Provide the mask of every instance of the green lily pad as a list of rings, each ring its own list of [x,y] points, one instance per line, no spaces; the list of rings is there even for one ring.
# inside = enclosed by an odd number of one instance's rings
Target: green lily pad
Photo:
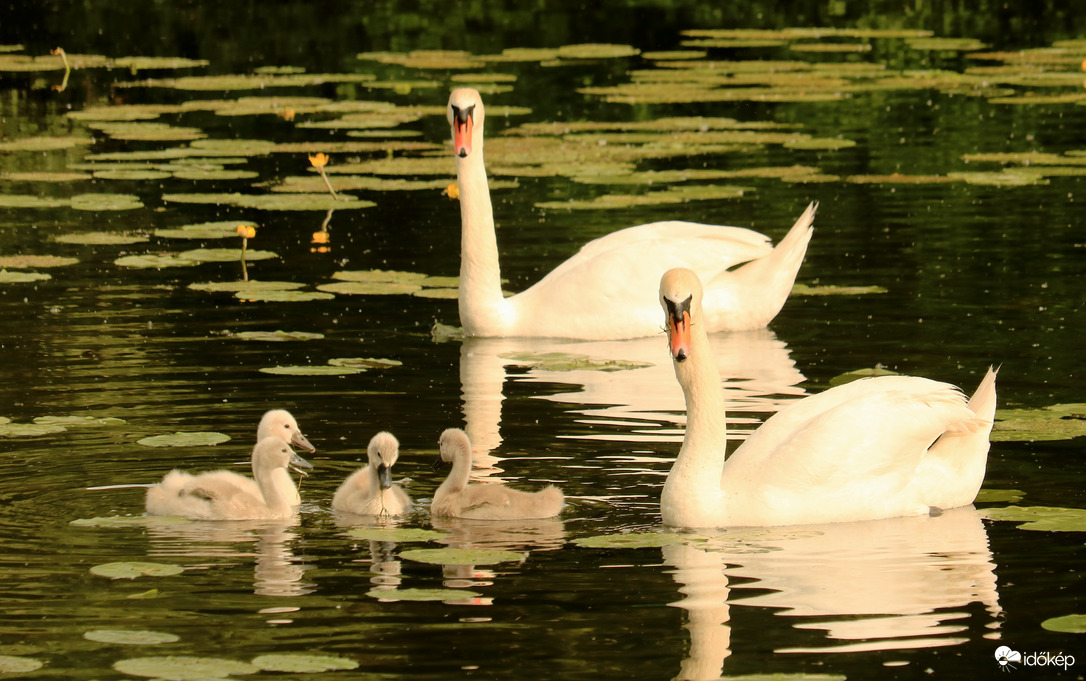
[[[333,294],[315,291],[289,290],[276,290],[266,289],[253,291],[243,290],[235,293],[236,298],[248,301],[273,302],[307,302],[334,299]]]
[[[195,290],[210,292],[222,292],[254,294],[269,291],[289,291],[301,288],[305,285],[293,282],[250,280],[245,281],[210,282],[189,284],[188,288]]]
[[[92,574],[113,579],[133,579],[144,576],[159,577],[174,576],[182,573],[185,569],[178,565],[150,562],[126,561],[108,563],[94,566],[89,569]]]
[[[260,669],[250,664],[229,659],[180,656],[161,656],[124,659],[112,664],[116,671],[134,676],[164,679],[170,681],[206,681],[210,679],[225,679],[232,675],[244,675],[257,673]]]
[[[878,285],[860,286],[811,285],[799,283],[795,283],[792,290],[791,295],[797,296],[804,295],[812,296],[817,295],[853,295],[876,294],[889,292],[886,288]]]
[[[1086,615],[1082,614],[1073,614],[1047,619],[1041,623],[1041,627],[1049,631],[1081,634],[1086,633]]]
[[[175,254],[144,254],[142,255],[135,255],[123,256],[113,261],[117,265],[123,267],[146,269],[160,269],[170,267],[186,267],[195,266],[200,263],[182,258]]]
[[[365,295],[398,295],[413,294],[423,288],[416,284],[389,282],[364,282],[344,281],[316,286],[318,290],[334,294]]]
[[[1041,531],[1086,532],[1086,509],[1035,506],[1027,507],[1010,506],[1003,508],[995,508],[985,509],[980,512],[982,516],[988,519],[1018,522],[1024,522],[1018,529]]]
[[[309,210],[318,211],[357,209],[372,207],[375,203],[344,194],[338,194],[338,199],[332,197],[327,192],[322,194],[306,193],[266,194],[254,195],[233,193],[203,194],[194,193],[188,194],[164,194],[162,199],[167,202],[196,204],[231,205],[253,209],[274,211]]]
[[[228,435],[216,432],[178,432],[171,434],[161,435],[144,438],[137,441],[138,444],[149,447],[183,447],[212,446],[227,442],[231,439]]]
[[[440,532],[416,528],[384,527],[356,527],[350,529],[347,534],[353,539],[377,541],[398,542],[425,542],[439,540],[447,535]]]
[[[52,278],[50,274],[27,272],[10,272],[6,270],[0,270],[0,284],[5,283],[25,283],[48,280]]]
[[[292,332],[278,330],[273,332],[257,331],[250,331],[233,333],[229,334],[230,337],[242,340],[272,342],[300,341],[317,340],[325,338],[325,334],[310,332],[302,332],[298,331]]]
[[[45,416],[33,418],[34,424],[45,425],[76,426],[109,426],[122,425],[126,423],[123,419],[108,417],[101,418],[90,416],[76,416]]]
[[[87,123],[87,127],[98,130],[107,136],[118,140],[141,141],[188,141],[205,138],[207,134],[197,128],[173,126],[163,122],[131,121],[94,121]]]
[[[978,494],[975,500],[976,503],[1014,503],[1021,500],[1024,496],[1025,492],[1018,490],[981,489]]]
[[[24,424],[7,422],[0,425],[0,438],[7,437],[15,438],[26,437],[38,437],[63,432],[66,430],[66,426],[54,424]]]
[[[263,373],[276,375],[299,376],[340,376],[351,375],[362,373],[364,369],[349,367],[326,365],[296,365],[294,366],[278,366],[261,368],[259,371]]]
[[[71,197],[70,206],[75,210],[94,211],[127,210],[139,209],[144,207],[138,196],[127,194],[95,193],[97,194],[82,194]]]
[[[62,150],[93,144],[94,140],[88,137],[31,137],[0,142],[0,152],[23,151],[31,151],[36,152]]]
[[[422,281],[429,277],[425,274],[413,272],[389,270],[352,270],[350,271],[338,271],[332,275],[333,279],[349,282],[382,283],[393,283],[422,285]]]
[[[269,654],[256,657],[250,663],[264,671],[307,673],[319,673],[328,671],[356,669],[359,665],[356,661],[344,657],[327,655],[305,654]]]
[[[223,181],[253,179],[260,177],[258,172],[246,170],[227,169],[219,167],[207,167],[203,168],[179,168],[171,171],[172,176],[178,179],[198,181]]]
[[[974,51],[984,49],[988,47],[985,43],[972,38],[928,37],[908,39],[906,42],[910,48],[920,51]]]
[[[143,630],[117,630],[107,629],[105,630],[92,630],[84,633],[83,638],[95,642],[125,645],[155,645],[176,642],[180,640],[179,636],[168,633]]]
[[[173,173],[155,170],[102,170],[94,172],[94,178],[99,179],[121,181],[154,181],[166,179],[171,177]]]
[[[628,45],[606,44],[573,44],[559,47],[557,53],[559,59],[604,59],[636,56],[640,54],[640,50]]]
[[[850,148],[856,146],[856,142],[852,140],[833,138],[821,138],[797,137],[796,139],[784,142],[782,146],[786,148],[800,150],[825,150],[829,151]]]
[[[246,221],[217,221],[185,225],[177,228],[161,229],[153,231],[154,236],[162,238],[195,239],[202,240],[238,237],[237,230],[238,226],[257,227],[257,223]]]
[[[526,558],[525,554],[519,552],[499,550],[475,549],[435,548],[431,549],[412,549],[401,552],[399,557],[419,562],[443,565],[486,565],[507,562],[521,562]]]
[[[882,367],[873,367],[875,368],[861,369],[848,372],[829,379],[829,386],[836,386],[846,384],[859,379],[872,377],[894,375],[898,375],[897,373]]]
[[[376,588],[367,592],[367,596],[385,602],[410,601],[414,602],[447,601],[455,601],[482,597],[481,593],[462,589],[425,589],[421,588],[393,589],[388,590]]]
[[[570,371],[581,370],[604,371],[616,371],[636,369],[654,366],[650,363],[626,360],[596,359],[585,355],[574,353],[550,352],[546,353],[528,352],[512,352],[499,354],[500,358],[531,364],[535,368],[547,371]]]
[[[129,245],[149,241],[148,237],[142,235],[122,234],[107,232],[81,232],[83,233],[66,234],[53,237],[53,241],[60,243],[82,245]]]
[[[366,358],[336,358],[328,361],[328,364],[332,366],[359,369],[364,371],[370,369],[379,369],[402,366],[403,362],[396,360],[388,359]]]
[[[42,668],[45,664],[43,661],[27,657],[0,655],[0,673],[26,673],[35,671]]]
[[[459,288],[426,288],[413,292],[411,295],[422,298],[441,299],[457,300],[459,296]]]
[[[92,179],[92,175],[86,173],[74,172],[25,171],[27,172],[0,172],[0,180],[4,181],[19,182],[44,182],[67,183],[83,181]]]
[[[201,59],[191,59],[179,57],[137,56],[117,58],[113,60],[113,67],[127,69],[132,71],[160,69],[167,70],[189,69],[208,66],[211,62]]]
[[[1030,410],[1023,409],[1011,410],[998,410],[991,437],[992,441],[1057,441],[1086,436],[1086,415],[1082,414],[1081,405],[1055,405],[1046,408]]]
[[[0,256],[0,268],[13,268],[17,269],[28,268],[48,268],[68,266],[79,263],[78,258],[63,257],[47,255],[16,255],[14,256]]]
[[[704,541],[704,539],[689,535],[661,532],[645,532],[643,533],[633,533],[602,535],[574,539],[573,543],[579,546],[587,548],[614,548],[618,549],[633,548],[655,548],[688,543],[692,541]]]
[[[184,251],[177,254],[178,258],[195,262],[240,262],[242,253],[240,248],[235,249],[225,248],[204,248]],[[256,261],[280,258],[276,252],[252,249],[246,249],[245,254],[246,261]]]
[[[5,208],[29,209],[30,208],[55,208],[69,205],[69,200],[65,199],[42,197],[34,195],[6,194],[0,194],[0,207]]]

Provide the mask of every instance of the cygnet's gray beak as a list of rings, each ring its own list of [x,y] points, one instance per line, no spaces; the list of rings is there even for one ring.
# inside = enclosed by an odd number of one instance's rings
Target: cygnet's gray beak
[[[392,480],[390,467],[382,463],[377,466],[377,475],[380,488],[383,490],[391,488],[393,484]]]
[[[291,439],[291,445],[304,449],[311,453],[315,452],[315,448],[308,440],[300,430],[296,429],[293,432]]]
[[[291,469],[303,476],[308,475],[304,469],[312,470],[314,466],[296,453],[293,453],[289,461],[288,465]]]

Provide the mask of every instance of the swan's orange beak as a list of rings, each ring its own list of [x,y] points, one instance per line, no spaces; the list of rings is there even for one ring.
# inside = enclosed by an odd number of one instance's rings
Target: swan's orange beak
[[[468,107],[463,109],[453,106],[454,153],[461,158],[465,158],[471,153],[472,147],[473,121],[473,114],[474,106]]]
[[[687,298],[679,304],[665,298],[667,331],[668,333],[671,355],[676,362],[683,362],[689,356],[691,339],[690,326],[690,310],[691,298]]]

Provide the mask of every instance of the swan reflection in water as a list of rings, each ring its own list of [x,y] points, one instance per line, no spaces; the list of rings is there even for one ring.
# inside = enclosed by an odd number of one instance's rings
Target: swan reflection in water
[[[619,341],[573,341],[556,339],[468,338],[462,344],[460,369],[465,429],[475,449],[476,470],[495,469],[500,460],[489,453],[503,442],[500,432],[505,380],[510,379],[524,383],[565,384],[579,386],[578,390],[537,396],[541,399],[583,405],[580,422],[608,429],[606,433],[570,436],[582,439],[604,439],[616,441],[681,442],[685,408],[682,391],[676,382],[664,335]],[[712,335],[710,339],[725,388],[730,412],[775,412],[789,399],[807,394],[796,385],[805,379],[789,356],[788,346],[767,329]],[[576,364],[555,368],[531,359],[545,355],[589,358],[588,368],[576,368]],[[615,365],[637,367],[614,370]],[[602,362],[612,362],[610,370]],[[662,428],[662,422],[674,427]]]
[[[241,521],[192,521],[179,524],[148,524],[148,531],[151,544],[149,555],[162,557],[207,558],[216,560],[205,565],[213,569],[222,569],[231,564],[241,564],[251,561],[253,565],[253,592],[258,595],[279,596],[299,596],[313,593],[316,585],[302,580],[308,568],[301,559],[294,555],[292,546],[299,536],[297,530],[298,516],[290,519]]]
[[[681,664],[679,679],[718,679],[727,657],[744,651],[731,651],[731,606],[773,608],[780,617],[796,618],[794,628],[824,632],[827,645],[776,649],[774,653],[828,653],[925,648],[960,645],[986,630],[984,638],[998,638],[999,605],[994,563],[980,515],[973,507],[962,507],[935,517],[917,517],[796,527],[738,529],[713,536],[706,542],[663,547],[663,562],[674,567],[672,575],[684,597],[671,605],[684,609],[691,641],[688,655]],[[976,623],[972,603],[984,606],[983,621]],[[745,590],[754,590],[755,596],[742,597]]]

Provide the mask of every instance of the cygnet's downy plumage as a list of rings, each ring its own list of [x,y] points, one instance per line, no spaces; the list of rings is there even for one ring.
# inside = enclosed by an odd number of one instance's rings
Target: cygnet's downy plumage
[[[440,460],[453,465],[452,471],[436,492],[431,505],[431,515],[489,520],[549,518],[558,515],[564,503],[564,494],[553,484],[533,493],[517,490],[501,484],[468,484],[472,466],[471,443],[465,432],[459,429],[446,429],[439,438]]]
[[[392,483],[391,470],[398,458],[398,440],[389,432],[380,432],[372,438],[367,448],[368,464],[349,476],[340,486],[334,495],[332,504],[335,509],[361,515],[401,515],[410,511],[412,503],[407,494],[398,486]]]
[[[302,433],[295,418],[287,411],[282,409],[274,409],[266,412],[260,421],[257,432],[257,443],[270,436],[277,436],[288,442],[292,447],[303,449],[311,453],[315,452],[315,448]],[[273,473],[276,477],[280,477],[291,484],[290,490],[280,482],[291,505],[296,506],[300,505],[301,501],[298,491],[294,484],[289,472],[285,469],[278,469]],[[299,471],[303,478],[306,474]]]
[[[282,437],[272,436],[263,439],[255,447],[251,456],[253,478],[248,478],[230,471],[220,470],[194,475],[175,469],[165,476],[162,482],[148,489],[146,497],[146,509],[149,514],[179,516],[199,520],[246,520],[291,518],[297,509],[290,499],[298,493],[285,469],[313,468],[310,464],[295,453]]]

